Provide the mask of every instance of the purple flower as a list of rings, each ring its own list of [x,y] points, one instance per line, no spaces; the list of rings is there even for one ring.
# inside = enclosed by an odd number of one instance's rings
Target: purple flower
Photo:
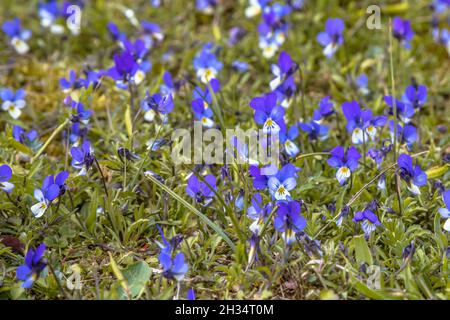
[[[423,85],[412,84],[407,87],[402,97],[402,101],[406,104],[410,104],[415,109],[419,109],[424,105],[427,100],[427,87]]]
[[[185,262],[185,258],[183,253],[179,253],[175,255],[175,251],[177,247],[181,241],[181,237],[177,236],[173,237],[169,242],[165,237],[162,229],[158,227],[160,231],[163,244],[158,243],[161,249],[158,259],[163,268],[163,275],[168,279],[174,279],[179,282],[183,280],[184,277],[188,270],[188,266]]]
[[[32,148],[36,148],[38,146],[38,142],[37,140],[38,136],[38,132],[35,130],[31,130],[27,132],[21,127],[17,125],[16,124],[13,128],[12,133],[14,140],[18,141],[20,143]]]
[[[71,165],[76,169],[80,170],[78,174],[82,176],[86,175],[87,171],[91,168],[95,160],[94,153],[90,143],[88,140],[85,140],[80,147],[72,147],[71,150],[72,160]]]
[[[405,48],[410,49],[411,47],[410,41],[411,41],[414,35],[414,33],[411,26],[411,22],[408,20],[402,20],[402,19],[398,17],[394,17],[393,21],[392,22],[392,30],[394,37],[398,39],[403,45]]]
[[[250,101],[250,105],[255,111],[254,115],[254,119],[257,124],[263,125],[263,132],[267,134],[268,133],[277,133],[281,130],[282,131],[286,131],[286,126],[284,120],[285,110],[281,107],[277,105],[277,94],[272,92],[259,97],[254,98]]]
[[[344,102],[342,106],[343,112],[347,120],[347,124],[346,127],[348,132],[352,134],[352,142],[355,144],[360,144],[368,141],[368,136],[373,140],[375,139],[377,132],[377,127],[383,127],[388,119],[384,116],[373,117],[372,111],[368,109],[363,110],[362,111],[357,101],[353,101],[351,102]]]
[[[258,193],[253,195],[251,202],[251,206],[247,210],[247,216],[253,221],[249,228],[253,234],[259,235],[265,222],[266,222],[268,217],[272,211],[273,207],[272,203],[265,204],[264,206],[262,197],[260,193]]]
[[[126,34],[120,31],[116,24],[109,22],[107,25],[108,30],[110,34],[114,41],[119,41],[117,42],[123,43],[126,39]]]
[[[189,288],[187,294],[187,300],[196,300],[195,292],[193,288]]]
[[[328,117],[334,114],[335,112],[333,104],[330,100],[330,96],[326,96],[320,100],[318,109],[314,110],[313,116],[313,120],[317,122],[319,122],[324,118]]]
[[[9,112],[9,113],[13,119],[18,119],[22,113],[22,109],[26,106],[25,95],[25,89],[19,89],[15,92],[12,90],[7,88],[0,91],[0,97],[3,102],[1,108],[5,111]]]
[[[447,190],[442,193],[442,197],[445,207],[437,209],[442,217],[443,218],[447,219],[443,227],[446,231],[450,232],[450,190]]]
[[[29,47],[26,41],[31,37],[31,31],[22,29],[19,17],[14,19],[3,23],[2,29],[5,34],[11,39],[11,45],[13,46],[17,53],[21,54],[25,54],[29,51]]]
[[[145,99],[141,101],[141,108],[145,111],[144,118],[145,120],[150,122],[154,120],[155,115],[158,114],[164,119],[166,115],[167,115],[173,110],[174,106],[173,99],[171,94],[164,96],[158,94],[151,95],[147,92]]]
[[[216,183],[216,179],[214,175],[210,174],[204,177],[205,182],[201,181],[193,174],[192,174],[187,183],[186,192],[191,198],[195,199],[197,203],[207,204],[212,201],[213,196],[214,198],[215,192],[213,191],[217,190]]]
[[[380,169],[382,163],[387,153],[391,151],[392,147],[392,145],[391,144],[387,145],[389,146],[383,147],[379,150],[374,148],[369,149],[367,153],[367,156],[371,158],[375,161],[376,164],[378,169]]]
[[[234,61],[233,61],[232,65],[231,65],[233,69],[239,72],[244,72],[248,71],[249,68],[248,63],[242,61],[236,60]]]
[[[398,158],[397,162],[399,169],[399,174],[402,179],[406,182],[408,188],[413,194],[418,195],[421,193],[419,188],[427,183],[427,176],[425,172],[424,173],[418,164],[413,168],[412,159],[409,155],[405,154],[401,154]]]
[[[261,168],[255,165],[251,165],[249,168],[249,173],[250,175],[253,179],[253,187],[257,190],[263,190],[267,188],[268,181],[270,177],[276,174],[278,170],[278,168],[272,165],[268,165]]]
[[[41,273],[47,265],[47,261],[43,257],[47,246],[43,243],[37,247],[35,252],[31,247],[27,252],[24,264],[19,266],[16,270],[16,277],[21,281],[23,281],[22,288],[28,289],[32,287],[33,283],[38,279]]]
[[[343,146],[338,146],[330,151],[331,156],[327,162],[331,167],[338,168],[338,170],[336,173],[336,177],[340,184],[343,185],[351,175],[351,173],[357,169],[358,165],[358,160],[362,157],[358,151],[355,147],[349,147],[345,153]]]
[[[366,209],[367,210],[361,211],[356,213],[353,219],[354,222],[362,222],[361,226],[364,232],[367,237],[376,229],[376,227],[381,225],[381,223],[376,215],[370,210]]]
[[[61,88],[63,88],[64,92],[67,92],[71,90],[75,90],[79,89],[83,87],[83,82],[79,79],[77,79],[76,74],[74,70],[70,70],[68,78],[61,78],[59,81]]]
[[[318,139],[323,140],[327,138],[329,129],[324,125],[322,125],[315,121],[310,121],[312,122],[300,123],[299,122],[299,126],[302,131],[308,134],[309,141],[310,140],[316,140]]]
[[[212,14],[215,7],[218,3],[218,0],[196,0],[196,9],[201,12],[205,14],[210,15]]]
[[[343,32],[345,27],[343,20],[336,18],[329,18],[326,22],[325,28],[325,32],[320,32],[317,37],[317,42],[324,47],[323,53],[326,57],[331,58],[334,54],[340,45],[342,45],[344,40],[343,36]]]
[[[193,61],[193,65],[196,71],[197,78],[202,82],[206,84],[211,80],[216,78],[219,72],[223,68],[223,64],[216,58],[214,51],[213,43],[209,43],[204,45],[202,49],[198,52]]]
[[[115,66],[106,71],[106,75],[115,80],[118,87],[121,88],[126,88],[127,84],[131,82],[137,84],[141,83],[145,77],[144,70],[140,70],[140,65],[136,61],[131,51],[126,50],[120,54],[115,54],[114,57]]]
[[[229,35],[228,44],[232,46],[236,45],[246,34],[246,31],[243,29],[239,27],[234,27],[229,30]]]
[[[214,121],[211,119],[214,115],[212,110],[210,106],[212,103],[212,95],[208,86],[204,91],[199,87],[194,88],[193,97],[194,99],[191,104],[194,114],[195,119],[201,121],[203,126],[210,128],[214,125]],[[220,88],[220,82],[216,79],[212,79],[209,83],[211,88],[214,93],[218,92]]]
[[[171,95],[173,96],[177,90],[177,89],[173,81],[171,73],[169,71],[165,71],[163,75],[163,84],[161,84],[160,89],[161,94],[165,96],[167,95]]]
[[[278,60],[278,64],[272,64],[271,69],[272,73],[275,77],[270,83],[271,90],[275,90],[283,84],[288,78],[292,77],[295,72],[298,68],[298,65],[294,62],[289,54],[284,51],[280,53]]]
[[[358,88],[358,89],[363,95],[367,95],[369,93],[368,84],[368,78],[366,74],[361,74],[355,79],[355,83]]]
[[[410,122],[410,121],[413,116],[415,111],[413,105],[408,103],[404,103],[401,101],[397,99],[395,99],[395,106],[397,110],[397,117],[402,121],[406,123]],[[394,115],[394,100],[392,96],[385,96],[384,99],[385,103],[389,106],[388,112],[386,112],[390,115]]]
[[[416,142],[418,139],[417,131],[415,127],[412,125],[404,125],[404,127],[403,128],[401,124],[397,124],[397,138],[400,143],[406,143],[406,144],[410,149],[412,145],[412,144]],[[392,120],[388,123],[389,127],[392,141],[394,140],[394,133],[395,135],[394,126],[394,121]]]
[[[9,166],[5,164],[0,166],[0,189],[1,189],[9,194],[14,187],[14,184],[13,184],[7,181],[10,180],[12,176],[12,170]]]
[[[298,147],[294,142],[296,138],[297,138],[299,133],[298,131],[298,127],[295,125],[290,127],[289,131],[287,133],[283,132],[280,133],[280,141],[284,146],[284,148],[289,157],[295,157],[299,152],[300,151]]]
[[[296,185],[297,172],[301,170],[292,164],[287,164],[281,168],[275,175],[270,177],[267,183],[270,193],[274,199],[278,201],[283,200],[290,200],[290,191],[294,189]]]
[[[46,211],[52,202],[54,200],[60,196],[64,194],[66,189],[65,182],[69,175],[69,172],[63,171],[55,177],[52,175],[47,176],[43,181],[41,189],[34,189],[34,198],[39,202],[31,207],[31,211],[36,218],[40,218]]]
[[[276,213],[274,221],[274,226],[277,231],[282,232],[282,237],[285,242],[288,246],[292,244],[295,240],[295,234],[302,231],[306,226],[307,223],[305,218],[301,214],[301,205],[296,201],[291,201],[287,203],[279,203],[279,207]]]

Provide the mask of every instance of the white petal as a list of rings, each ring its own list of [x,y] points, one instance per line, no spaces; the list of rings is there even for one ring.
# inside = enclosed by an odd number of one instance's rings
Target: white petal
[[[18,119],[20,116],[22,112],[21,110],[14,105],[11,105],[9,109],[8,110],[9,113],[13,119]]]
[[[419,187],[412,183],[408,186],[408,190],[409,190],[415,195],[420,195],[421,193],[420,189],[419,188]]]
[[[13,38],[11,42],[12,45],[19,54],[24,54],[28,52],[29,51],[29,47],[27,43],[24,41],[18,38]]]
[[[367,135],[370,137],[372,141],[375,139],[377,133],[377,129],[373,126],[369,126],[366,130]]]
[[[296,156],[299,152],[299,149],[296,144],[289,140],[288,139],[285,143],[285,147],[286,151],[287,154],[292,157]]]
[[[342,184],[350,177],[351,173],[350,169],[346,167],[343,167],[339,168],[336,174],[336,177],[340,184]]]
[[[333,56],[337,49],[337,46],[332,43],[329,43],[323,50],[323,54],[329,58],[331,58]]]
[[[353,130],[352,137],[352,142],[355,144],[360,144],[364,142],[363,130],[359,128],[357,128]]]
[[[214,124],[214,121],[212,119],[205,117],[203,117],[201,121],[203,126],[207,128],[212,128]]]
[[[3,101],[2,108],[4,111],[8,111],[8,110],[13,103],[10,101],[5,101],[4,103]]]
[[[47,203],[44,201],[36,204],[31,207],[31,210],[34,216],[37,218],[41,217],[45,212],[47,209]]]
[[[450,218],[450,210],[446,208],[439,208],[438,211],[442,217],[443,218]]]
[[[152,109],[151,109],[147,111],[146,112],[144,116],[145,121],[152,122],[154,119],[156,114],[154,110]]]
[[[449,232],[450,232],[450,218],[445,221],[447,222],[445,222],[443,227],[444,229],[445,230]]]
[[[281,77],[278,76],[270,82],[270,87],[273,91],[274,90],[280,85],[281,81]]]
[[[0,185],[0,189],[1,189],[8,193],[14,188],[14,184],[7,182],[1,182]]]

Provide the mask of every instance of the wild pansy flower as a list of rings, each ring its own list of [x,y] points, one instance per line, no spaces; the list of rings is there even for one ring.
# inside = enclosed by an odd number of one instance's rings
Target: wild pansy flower
[[[408,104],[412,105],[414,109],[419,109],[424,105],[427,100],[427,87],[424,85],[419,85],[413,81],[413,84],[410,85],[406,88],[404,93],[402,97],[402,101],[406,104]]]
[[[72,147],[71,150],[72,160],[71,165],[76,169],[80,170],[78,175],[82,176],[86,175],[87,171],[93,166],[95,159],[94,152],[89,141],[85,140],[80,147]]]
[[[197,78],[203,83],[206,84],[217,77],[218,74],[223,67],[223,64],[216,58],[215,53],[214,47],[212,43],[208,43],[203,46],[201,50],[195,56],[193,61],[193,65],[196,71]]]
[[[39,277],[41,273],[47,266],[47,261],[43,257],[47,246],[43,243],[37,247],[36,250],[29,248],[25,257],[24,264],[19,266],[16,270],[16,277],[21,281],[23,281],[22,288],[29,289]]]
[[[118,42],[120,46],[121,45],[123,48],[123,43],[126,39],[127,38],[125,33],[121,32],[120,31],[116,24],[112,23],[113,22],[108,22],[107,27],[110,34],[114,41]]]
[[[209,174],[204,177],[204,181],[200,181],[193,173],[188,180],[186,189],[186,193],[198,203],[207,204],[212,201],[213,196],[214,198],[215,192],[213,191],[217,190],[216,182],[216,178],[213,174]]]
[[[162,229],[158,226],[161,236],[163,242],[162,244],[158,242],[157,243],[161,250],[158,259],[163,268],[163,276],[170,280],[174,279],[179,282],[183,280],[184,277],[188,270],[188,266],[185,262],[185,258],[183,253],[177,253],[175,256],[175,252],[182,239],[180,236],[175,236],[169,241],[165,237]]]
[[[161,115],[159,116],[163,119],[163,123],[167,121],[166,116],[173,110],[174,106],[173,99],[171,94],[164,96],[158,93],[151,95],[147,91],[145,99],[141,101],[141,107],[145,113],[144,115],[144,119],[149,122],[153,121],[156,114]]]
[[[392,144],[388,144],[387,146],[384,146],[379,149],[371,148],[368,150],[367,155],[369,157],[374,160],[376,164],[378,169],[380,169],[381,165],[387,154],[388,153],[392,150]]]
[[[31,31],[26,29],[22,29],[19,17],[14,19],[3,23],[2,28],[3,32],[11,39],[11,44],[14,48],[18,54],[26,54],[29,50],[29,46],[26,41],[31,37]]]
[[[355,83],[357,87],[359,92],[360,92],[364,95],[368,95],[370,91],[369,92],[368,83],[368,76],[365,74],[361,74],[355,79]]]
[[[317,35],[317,40],[324,48],[323,53],[327,58],[331,58],[337,50],[339,46],[343,44],[344,41],[343,34],[345,27],[343,20],[338,18],[329,18],[326,22],[325,27],[325,31],[321,32]]]
[[[367,208],[366,210],[357,212],[354,216],[353,221],[356,222],[361,222],[361,227],[363,230],[367,238],[379,225],[380,227],[381,223],[378,218],[377,215]]]
[[[64,92],[69,92],[73,90],[77,90],[83,87],[84,85],[83,81],[82,81],[76,77],[76,74],[74,70],[70,70],[68,78],[60,78],[59,83]]]
[[[142,39],[143,39],[145,43],[147,48],[151,48],[153,47],[155,42],[159,42],[163,40],[164,39],[164,35],[161,30],[160,26],[158,24],[149,22],[147,21],[143,21],[141,25],[143,30],[143,34]]]
[[[10,180],[12,176],[12,171],[11,167],[5,164],[0,166],[0,189],[1,189],[7,193],[10,193],[13,188],[14,188],[14,184],[13,184],[7,181]]]
[[[441,13],[448,9],[450,9],[450,1],[448,0],[433,0],[431,6],[433,10],[437,13]]]
[[[263,190],[267,188],[269,178],[274,175],[278,172],[278,168],[276,166],[272,165],[268,165],[264,166],[261,168],[260,167],[255,165],[251,165],[249,168],[249,173],[250,175],[253,179],[253,187],[257,190]]]
[[[399,40],[403,45],[403,46],[408,49],[412,48],[410,43],[414,35],[414,33],[411,26],[411,22],[408,20],[404,20],[399,17],[395,17],[392,21],[392,30],[393,36]]]
[[[323,118],[327,118],[335,113],[333,102],[330,101],[330,96],[326,96],[320,100],[318,109],[314,110],[313,115],[313,120],[320,123],[321,122]]]
[[[340,184],[343,185],[350,177],[353,172],[357,169],[358,165],[358,160],[362,157],[358,151],[355,147],[349,147],[345,153],[343,146],[338,146],[330,151],[331,157],[327,161],[328,165],[332,167],[337,168],[336,177]]]
[[[272,91],[276,92],[278,96],[278,100],[283,107],[287,108],[290,104],[289,100],[295,93],[297,88],[295,83],[294,74],[298,69],[298,66],[285,51],[281,52],[278,60],[278,64],[272,64],[271,68],[272,72],[275,77],[270,83],[270,87]]]
[[[261,14],[263,9],[266,5],[268,1],[266,0],[248,0],[249,4],[247,8],[246,6],[245,12],[245,16],[248,18],[251,18],[260,14]]]
[[[291,56],[284,51],[282,51],[279,56],[278,60],[278,64],[272,64],[271,69],[272,73],[275,77],[270,83],[270,87],[273,91],[277,89],[283,82],[293,75],[298,68],[298,65],[292,60]]]
[[[229,30],[229,34],[228,43],[231,47],[232,46],[236,45],[246,34],[246,30],[239,27],[233,27]]]
[[[208,15],[212,15],[214,11],[214,9],[217,5],[218,4],[218,0],[196,0],[196,10],[197,10],[202,13]]]
[[[18,119],[22,113],[22,109],[26,106],[25,97],[25,89],[19,89],[15,92],[10,89],[4,89],[0,91],[0,96],[3,102],[2,105],[2,109],[9,112],[9,113],[13,119]]]
[[[414,114],[415,113],[413,105],[408,103],[404,103],[401,101],[397,99],[395,99],[395,106],[397,110],[397,117],[402,121],[406,123],[410,122],[410,121]],[[391,96],[385,96],[384,99],[385,103],[389,106],[389,108],[387,112],[389,115],[394,115],[394,98]]]
[[[209,83],[210,86],[206,87],[204,91],[199,87],[195,87],[193,94],[193,100],[191,104],[194,114],[195,119],[201,121],[202,125],[210,129],[214,124],[214,122],[211,118],[213,117],[213,112],[210,106],[212,103],[212,95],[209,88],[211,88],[214,93],[218,92],[220,88],[220,82],[216,79],[212,79]]]
[[[70,130],[69,139],[71,143],[75,146],[78,146],[80,142],[86,138],[88,133],[88,127],[84,126],[83,127],[81,122],[77,122],[73,123]]]
[[[276,3],[271,6],[266,6],[263,8],[262,21],[258,26],[259,40],[259,46],[261,49],[265,58],[269,58],[273,57],[280,47],[285,41],[288,29],[288,24],[284,21],[284,17],[290,13],[291,9],[289,6]]]
[[[310,141],[311,140],[318,140],[316,139],[322,140],[326,139],[328,136],[328,131],[329,131],[328,127],[319,123],[315,121],[311,121],[311,122],[300,123],[298,124],[301,130],[307,134]]]
[[[294,243],[296,238],[295,237],[296,233],[301,232],[305,228],[307,223],[305,218],[301,214],[301,206],[299,202],[295,201],[291,201],[287,203],[282,202],[278,204],[278,208],[274,220],[274,226],[277,231],[282,232],[282,238],[288,246]]]
[[[248,255],[247,270],[254,262],[254,261],[258,259],[258,253],[260,252],[260,248],[259,245],[260,239],[258,234],[252,233],[252,235],[249,240],[249,248]]]
[[[346,127],[348,132],[352,134],[352,142],[355,144],[360,144],[368,141],[367,136],[374,140],[377,132],[377,127],[383,127],[388,119],[384,116],[373,117],[372,111],[368,109],[363,110],[362,111],[357,101],[353,101],[351,102],[344,102],[342,106],[343,112],[347,120],[347,124]]]
[[[401,154],[398,158],[397,162],[399,169],[399,174],[402,179],[406,182],[408,188],[413,194],[418,195],[421,193],[419,188],[427,183],[427,176],[425,172],[417,165],[413,168],[412,159],[409,155],[405,154]]]
[[[63,11],[59,8],[57,0],[50,0],[45,2],[39,1],[38,6],[38,14],[40,18],[41,25],[45,28],[49,28],[50,32],[54,34],[62,34],[64,31],[64,27],[57,23],[57,19],[61,16]]]
[[[290,199],[290,191],[296,187],[297,183],[296,179],[297,177],[297,172],[301,170],[294,165],[289,163],[285,165],[273,176],[268,179],[267,185],[270,193],[275,200],[279,201],[286,200]]]
[[[402,126],[402,125],[398,123],[397,126],[397,140],[401,143],[406,143],[406,144],[410,149],[412,145],[412,144],[416,142],[418,140],[417,129],[412,125],[406,125]],[[395,132],[394,127],[395,125],[393,120],[392,120],[388,123],[390,131],[391,139],[392,143],[394,140],[394,136]]]
[[[65,182],[69,175],[69,172],[63,171],[55,177],[52,175],[46,177],[43,181],[41,189],[34,189],[34,196],[38,203],[32,206],[31,210],[33,214],[36,218],[40,218],[46,211],[52,202],[54,200],[65,193],[66,188],[65,186]]]
[[[27,132],[21,127],[17,125],[16,124],[13,128],[12,133],[13,138],[20,143],[27,146],[31,148],[36,148],[40,145],[39,144],[37,140],[38,136],[38,132],[35,130],[31,130]]]
[[[171,74],[169,71],[165,71],[162,78],[163,80],[163,82],[160,86],[160,91],[163,96],[171,95],[174,96],[175,92],[176,94],[177,89],[173,81],[173,79]]]
[[[140,69],[140,65],[136,62],[131,52],[127,50],[120,53],[114,55],[115,66],[107,70],[105,74],[111,78],[116,81],[116,85],[120,88],[123,89],[128,87],[128,83],[134,83],[137,85],[141,83],[145,77],[145,73]]]
[[[289,157],[295,157],[299,152],[300,151],[298,147],[294,142],[296,138],[297,138],[299,133],[298,128],[296,125],[290,127],[288,132],[287,133],[283,132],[280,132],[280,141],[284,146],[284,148]]]
[[[276,93],[271,92],[262,96],[253,98],[250,102],[250,107],[255,110],[254,119],[257,124],[263,125],[263,132],[267,134],[268,133],[278,133],[281,129],[281,131],[285,131],[286,127],[284,120],[285,111],[282,107],[277,105],[277,97]]]
[[[231,67],[235,70],[239,72],[244,72],[248,71],[249,68],[248,63],[242,61],[236,60],[232,62]]]
[[[270,202],[265,205],[264,206],[262,197],[260,193],[257,193],[253,195],[251,202],[251,206],[247,210],[247,216],[253,221],[249,228],[253,234],[259,235],[265,222],[266,222],[268,217],[273,210],[273,206]]]
[[[71,122],[74,123],[80,122],[84,124],[87,125],[92,114],[92,111],[88,109],[85,109],[83,104],[81,102],[77,102],[73,100],[70,104],[72,113],[71,116]]]
[[[450,190],[446,190],[446,191],[442,193],[442,198],[445,205],[445,207],[439,208],[439,212],[442,217],[443,218],[447,219],[443,227],[446,231],[450,232]]]

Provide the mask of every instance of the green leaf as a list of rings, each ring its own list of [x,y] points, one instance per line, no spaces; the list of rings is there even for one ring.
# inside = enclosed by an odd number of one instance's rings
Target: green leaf
[[[373,265],[373,259],[366,241],[363,235],[355,237],[354,237],[352,241],[354,243],[355,253],[355,257],[358,264],[366,263],[369,265]]]
[[[132,130],[132,125],[131,112],[130,107],[128,104],[125,111],[125,124],[127,132],[130,138],[132,136],[133,128]]]
[[[150,278],[152,272],[151,269],[145,261],[140,261],[135,263],[128,266],[122,273],[128,285],[129,295],[133,298],[138,297],[145,288],[146,285]],[[117,292],[120,299],[127,299],[128,295],[127,294],[122,287],[118,287]]]

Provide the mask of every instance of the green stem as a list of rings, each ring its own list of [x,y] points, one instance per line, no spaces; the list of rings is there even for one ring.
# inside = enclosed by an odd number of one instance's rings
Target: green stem
[[[34,157],[33,156],[30,162],[33,163],[45,150],[51,142],[64,128],[69,122],[71,120],[67,119],[51,134],[51,135],[44,144],[38,151]]]

